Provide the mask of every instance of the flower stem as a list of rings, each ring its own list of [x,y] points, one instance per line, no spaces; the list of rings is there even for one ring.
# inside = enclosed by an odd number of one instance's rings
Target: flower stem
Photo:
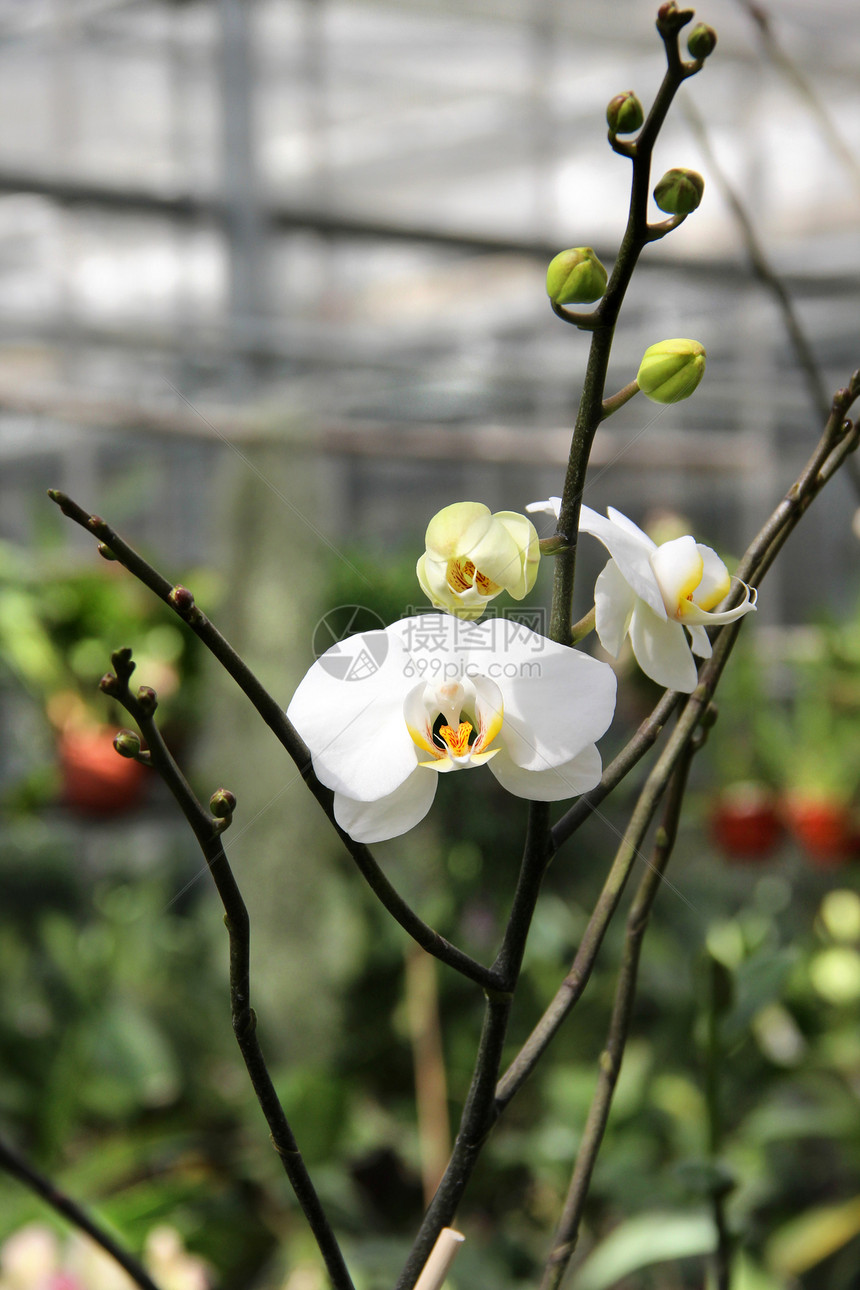
[[[617,411],[633,398],[639,391],[638,381],[634,380],[623,387],[613,395],[604,399],[602,406],[602,419],[606,419]]]
[[[0,1138],[0,1167],[20,1182],[49,1205],[68,1222],[88,1236],[117,1263],[142,1290],[159,1290],[157,1286],[141,1263],[125,1249],[106,1231],[76,1202],[69,1197],[51,1180],[39,1171],[27,1160]]]
[[[631,191],[627,224],[605,295],[591,315],[582,320],[566,319],[591,330],[592,336],[584,383],[574,430],[558,520],[558,530],[569,536],[569,547],[555,562],[553,596],[549,636],[563,644],[571,644],[570,626],[575,570],[579,514],[591,449],[597,429],[618,394],[604,401],[604,391],[614,332],[626,292],[641,251],[653,236],[647,217],[651,162],[654,145],[673,99],[682,82],[700,69],[700,64],[683,62],[678,51],[678,33],[660,29],[666,51],[667,69],[648,116],[630,152],[632,164]]]
[[[495,1093],[514,992],[516,988],[526,941],[542,879],[551,854],[548,827],[549,812],[547,803],[530,802],[528,826],[518,882],[504,936],[494,967],[502,988],[488,993],[478,1052],[453,1151],[444,1175],[427,1211],[395,1289],[411,1290],[425,1263],[442,1228],[451,1224],[497,1114]]]
[[[229,971],[232,1026],[248,1075],[290,1184],[314,1236],[335,1290],[355,1290],[340,1248],[314,1186],[295,1137],[276,1092],[256,1032],[257,1018],[250,1002],[250,922],[247,909],[223,847],[222,834],[225,822],[210,815],[197,799],[164,742],[153,716],[129,691],[126,679],[117,667],[117,677],[104,678],[115,682],[108,691],[135,720],[148,746],[152,764],[168,787],[195,835],[223,905],[229,941]]]
[[[575,1248],[588,1188],[605,1130],[629,1032],[642,943],[653,905],[675,842],[689,768],[694,746],[688,743],[672,774],[661,826],[658,830],[652,854],[628,914],[625,941],[606,1043],[600,1058],[597,1086],[586,1121],[567,1196],[539,1290],[557,1290]]]

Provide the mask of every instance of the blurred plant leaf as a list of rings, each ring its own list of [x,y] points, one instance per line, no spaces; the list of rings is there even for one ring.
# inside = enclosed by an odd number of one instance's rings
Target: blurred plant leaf
[[[840,1249],[849,1241],[860,1234],[860,1195],[840,1204],[814,1209],[792,1220],[776,1232],[769,1242],[767,1248],[768,1262],[776,1271],[789,1275],[800,1275]]]
[[[636,1216],[619,1225],[588,1257],[578,1271],[576,1278],[577,1290],[608,1290],[619,1280],[645,1267],[667,1261],[705,1255],[714,1248],[716,1238],[711,1216],[701,1213],[679,1214],[653,1212]]]

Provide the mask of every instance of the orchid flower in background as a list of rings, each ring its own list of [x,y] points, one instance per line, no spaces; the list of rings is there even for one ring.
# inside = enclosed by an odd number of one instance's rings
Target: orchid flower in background
[[[602,645],[615,658],[628,634],[635,658],[643,672],[660,685],[689,694],[697,686],[697,666],[692,654],[708,659],[713,651],[705,627],[732,622],[755,609],[756,592],[744,584],[744,601],[732,610],[712,612],[730,591],[732,580],[724,563],[714,551],[688,535],[658,545],[624,515],[609,507],[607,518],[583,505],[580,514],[580,529],[601,541],[612,557],[595,583],[596,629]],[[560,498],[528,505],[527,511],[545,510],[559,517]]]
[[[434,799],[439,774],[487,765],[501,786],[520,798],[547,801],[564,800],[592,789],[601,778],[601,760],[594,742],[607,730],[614,714],[616,682],[610,666],[549,640],[509,619],[492,619],[482,624],[466,623],[446,614],[427,614],[402,620],[385,629],[350,638],[332,647],[315,662],[299,686],[286,713],[310,749],[314,770],[320,781],[333,791],[336,822],[357,842],[375,842],[403,834],[425,817]]]
[[[463,619],[480,619],[490,600],[505,590],[518,601],[532,589],[536,578],[540,555],[537,532],[526,516],[512,512],[491,513],[488,507],[475,501],[450,504],[435,515],[428,526],[425,537],[426,552],[419,559],[416,570],[420,585],[434,606]]]

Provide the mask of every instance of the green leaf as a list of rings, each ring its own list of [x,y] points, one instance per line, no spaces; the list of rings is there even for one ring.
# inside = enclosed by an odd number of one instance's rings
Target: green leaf
[[[860,1233],[860,1195],[840,1204],[814,1209],[792,1220],[775,1233],[768,1245],[768,1261],[774,1269],[787,1275],[800,1275],[837,1251]]]
[[[713,1223],[709,1215],[701,1213],[679,1214],[653,1212],[640,1215],[621,1224],[591,1253],[578,1271],[576,1281],[577,1290],[608,1290],[619,1280],[644,1267],[658,1263],[709,1254],[714,1249],[716,1238]]]

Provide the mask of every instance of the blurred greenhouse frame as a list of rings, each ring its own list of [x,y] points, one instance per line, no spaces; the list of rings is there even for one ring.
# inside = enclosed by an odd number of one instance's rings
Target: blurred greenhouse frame
[[[447,1128],[415,1121],[413,1060],[422,1041],[445,1047],[452,1107],[466,1088],[475,1015],[459,980],[415,981],[401,936],[364,897],[275,747],[164,612],[53,512],[44,490],[58,486],[106,516],[173,578],[183,577],[284,706],[311,660],[314,626],[331,606],[359,604],[388,621],[421,601],[411,573],[429,515],[465,496],[513,510],[557,490],[584,356],[546,305],[545,264],[562,245],[590,244],[609,261],[624,219],[626,171],[605,145],[604,105],[612,93],[656,78],[653,5],[642,0],[376,0],[0,0],[0,981],[0,1130],[140,1247],[159,1224],[170,1223],[226,1289],[317,1290],[313,1249],[287,1193],[232,1052],[222,926],[191,838],[158,784],[75,803],[62,785],[61,730],[117,722],[95,687],[113,649],[127,644],[173,693],[173,734],[199,783],[229,782],[242,806],[230,849],[254,918],[257,1003],[283,1095],[365,1290],[387,1285]],[[801,777],[856,812],[860,790],[860,494],[855,466],[811,512],[774,572],[696,779],[674,874],[658,905],[631,1041],[590,1208],[577,1290],[699,1287],[709,1132],[720,1134],[735,1172],[734,1219],[743,1234],[739,1290],[853,1290],[860,1265],[860,884],[856,834],[795,834],[767,812],[797,785],[796,746],[811,737],[816,752]],[[668,124],[659,149],[705,173],[708,193],[697,218],[644,257],[614,354],[620,385],[655,335],[700,337],[709,368],[695,399],[673,408],[630,403],[598,438],[586,502],[659,524],[671,500],[706,542],[735,557],[809,455],[822,403],[856,365],[860,287],[860,18],[847,0],[774,0],[769,18],[744,0],[711,0],[699,13],[719,31],[719,64]],[[471,1202],[473,1233],[450,1280],[458,1290],[530,1286],[587,1106],[613,982],[597,973],[595,994],[495,1141]],[[479,821],[452,840],[431,819],[414,834],[420,869],[392,861],[400,887],[480,955],[492,944],[500,894],[514,879],[521,820],[478,793]],[[524,1036],[578,935],[600,876],[585,865],[553,868],[528,951],[526,999],[512,1039]],[[50,1214],[0,1173],[0,1242]],[[774,286],[777,276],[808,339],[819,383],[804,372]],[[740,842],[717,809],[733,801],[760,831]],[[759,262],[732,200],[739,199],[768,261]],[[288,812],[301,841],[285,860],[280,828]],[[612,818],[590,821],[582,845],[593,853]],[[646,1267],[657,1226],[666,1265]]]

